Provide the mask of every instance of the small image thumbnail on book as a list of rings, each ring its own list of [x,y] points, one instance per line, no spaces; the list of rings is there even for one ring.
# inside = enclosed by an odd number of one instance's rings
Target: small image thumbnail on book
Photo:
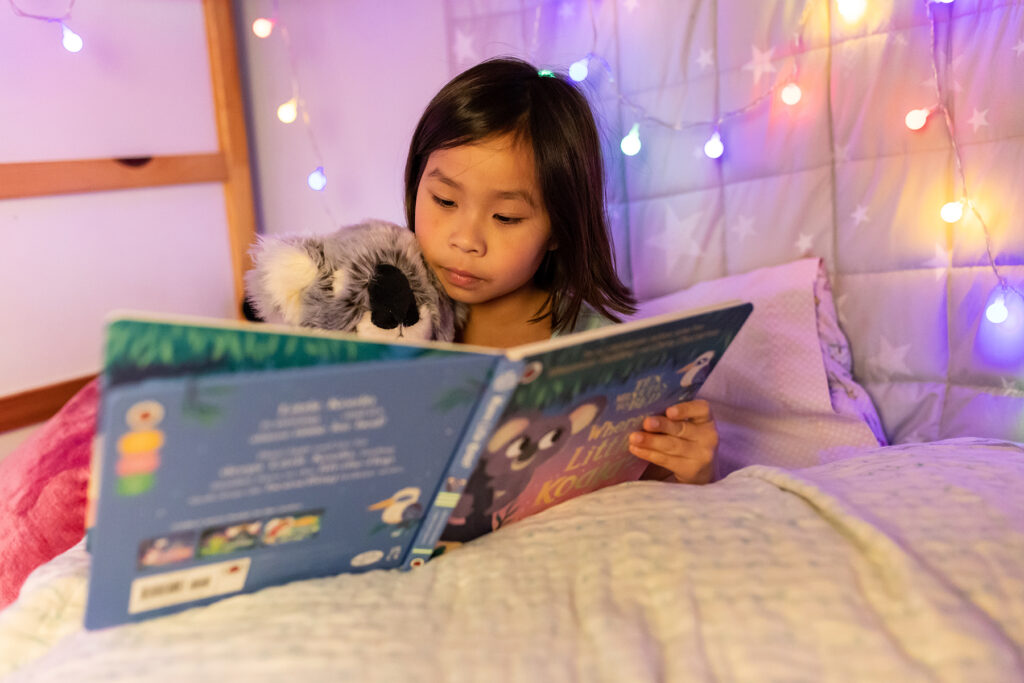
[[[161,566],[189,560],[194,557],[197,539],[198,535],[196,531],[182,531],[144,540],[139,544],[138,555],[138,568],[142,569],[148,567]]]
[[[259,520],[252,520],[244,522],[207,528],[201,534],[198,553],[200,557],[207,557],[224,555],[252,549],[257,546],[263,522]]]
[[[263,546],[273,546],[307,540],[316,537],[320,530],[324,510],[319,509],[288,515],[272,517],[265,523],[260,541]]]

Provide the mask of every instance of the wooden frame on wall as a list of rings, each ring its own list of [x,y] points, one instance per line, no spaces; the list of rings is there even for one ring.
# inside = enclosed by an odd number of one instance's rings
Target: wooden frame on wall
[[[255,237],[255,213],[236,37],[232,16],[232,0],[203,0],[219,151],[207,154],[117,159],[98,159],[0,164],[0,199],[22,198],[195,183],[223,182],[236,307],[239,312],[244,294],[243,274],[250,266],[248,250]],[[0,398],[0,433],[37,423],[50,417],[93,376],[86,376]]]

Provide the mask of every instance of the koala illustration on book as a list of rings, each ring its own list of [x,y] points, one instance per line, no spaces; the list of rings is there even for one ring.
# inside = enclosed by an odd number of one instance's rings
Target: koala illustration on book
[[[539,413],[516,414],[504,420],[493,433],[477,466],[467,483],[444,532],[441,540],[467,542],[501,525],[494,517],[523,494],[536,468],[559,453],[570,436],[577,434],[593,422],[605,407],[605,397],[596,397],[583,402],[564,414],[546,416]]]

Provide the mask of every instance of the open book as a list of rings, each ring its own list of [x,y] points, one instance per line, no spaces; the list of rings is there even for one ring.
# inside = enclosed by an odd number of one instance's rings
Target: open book
[[[91,480],[88,545],[93,557],[84,625],[97,628],[155,616],[286,581],[369,569],[414,567],[427,561],[443,541],[462,542],[596,488],[639,478],[648,463],[627,453],[627,437],[644,419],[694,395],[749,315],[752,305],[731,303],[722,307],[641,320],[505,350],[432,342],[382,342],[334,332],[227,321],[132,315],[117,316],[108,323],[98,433]]]

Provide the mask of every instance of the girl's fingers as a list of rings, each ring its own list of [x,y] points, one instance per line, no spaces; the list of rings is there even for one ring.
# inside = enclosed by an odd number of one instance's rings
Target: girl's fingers
[[[717,437],[717,431],[713,422],[709,419],[705,421],[683,420],[673,420],[663,417],[647,417],[642,425],[645,432],[652,434],[662,434],[679,439],[683,439],[690,442],[702,443],[709,440],[713,435]],[[643,434],[643,432],[634,432],[634,434]]]
[[[703,458],[705,453],[711,453],[717,445],[717,432],[713,426],[706,426],[688,425],[681,435],[673,435],[661,433],[635,432],[630,435],[630,446],[632,451],[634,447],[656,451],[673,458]]]
[[[712,421],[713,420],[709,403],[704,400],[699,399],[695,400],[676,404],[668,408],[665,415],[672,420],[688,420],[698,424]]]
[[[678,482],[698,484],[710,482],[713,469],[713,451],[701,448],[699,453],[689,456],[678,456],[670,455],[662,451],[646,448],[631,444],[628,448],[633,455],[672,472]]]

